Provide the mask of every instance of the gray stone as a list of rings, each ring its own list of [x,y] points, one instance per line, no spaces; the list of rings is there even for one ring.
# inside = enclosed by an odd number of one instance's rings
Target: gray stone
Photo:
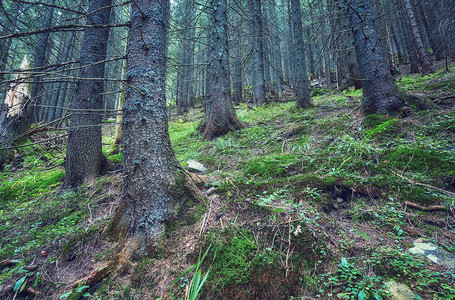
[[[455,256],[444,250],[440,247],[433,244],[429,243],[414,242],[414,247],[408,250],[409,252],[419,257],[424,257],[428,259],[437,264],[445,266],[450,268],[455,269]]]
[[[397,282],[392,280],[385,283],[385,284],[392,295],[392,299],[395,300],[414,300],[414,294],[409,288],[409,287],[404,284],[400,283]]]
[[[188,160],[187,163],[188,164],[187,167],[190,172],[202,173],[206,171],[207,170],[204,166],[204,165],[194,160]]]

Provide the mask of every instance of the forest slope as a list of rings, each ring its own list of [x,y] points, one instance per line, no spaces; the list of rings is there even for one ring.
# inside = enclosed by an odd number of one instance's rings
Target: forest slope
[[[201,269],[210,273],[202,291],[202,298],[213,299],[317,299],[387,299],[390,295],[384,283],[391,279],[405,283],[419,299],[455,299],[453,268],[417,258],[408,252],[414,242],[430,242],[455,255],[455,153],[454,66],[451,73],[438,72],[430,76],[406,76],[397,81],[400,87],[413,94],[435,100],[435,110],[418,110],[418,102],[405,108],[401,116],[373,115],[364,118],[360,111],[361,91],[347,90],[343,92],[319,89],[313,91],[314,107],[303,110],[295,108],[294,102],[272,103],[253,109],[243,104],[236,108],[237,114],[247,127],[212,141],[204,141],[194,133],[203,113],[197,110],[175,118],[170,123],[171,138],[178,160],[185,166],[190,159],[203,163],[208,170],[206,174],[193,176],[207,198],[206,206],[195,213],[197,224],[181,228],[169,223],[165,239],[153,257],[134,262],[111,261],[121,251],[120,244],[103,235],[121,194],[121,154],[111,155],[113,123],[104,125],[104,153],[119,166],[117,170],[76,191],[62,193],[59,189],[63,176],[64,138],[20,148],[17,157],[0,176],[0,272],[0,297],[55,299],[72,289],[71,285],[103,267],[111,268],[102,281],[87,285],[83,282],[66,296],[72,300],[83,296],[92,299],[145,299],[168,298],[171,282],[198,260],[198,254],[210,248]],[[171,289],[182,297],[191,277],[191,272],[178,280]],[[59,133],[47,132],[33,136],[34,141],[49,139]]]

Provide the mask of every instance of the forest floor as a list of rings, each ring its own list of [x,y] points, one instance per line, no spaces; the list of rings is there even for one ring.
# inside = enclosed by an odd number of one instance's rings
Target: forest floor
[[[409,93],[434,101],[433,109],[421,110],[419,101],[408,105],[400,116],[372,115],[366,117],[360,112],[361,91],[312,90],[314,107],[305,110],[297,109],[293,102],[270,103],[254,109],[242,104],[235,109],[245,128],[212,141],[203,141],[195,131],[203,113],[196,109],[184,116],[173,117],[170,123],[170,135],[177,158],[184,167],[190,159],[203,163],[208,171],[195,176],[198,186],[206,195],[205,212],[197,223],[183,228],[169,226],[155,256],[134,262],[112,262],[123,245],[103,235],[121,196],[121,154],[111,155],[114,124],[107,122],[103,129],[103,148],[106,156],[119,166],[119,170],[107,174],[77,191],[63,192],[58,190],[64,175],[65,137],[60,136],[63,132],[42,132],[33,136],[32,141],[48,140],[43,144],[20,147],[15,159],[0,176],[0,299],[177,299],[185,299],[195,270],[179,276],[197,262],[201,254],[207,253],[201,267],[202,275],[211,270],[200,294],[203,299],[391,299],[389,281],[405,284],[415,299],[455,299],[455,273],[453,267],[417,257],[408,251],[416,243],[432,243],[449,255],[455,254],[455,68],[452,64],[451,73],[438,72],[430,76],[412,75],[397,79],[398,86]]]

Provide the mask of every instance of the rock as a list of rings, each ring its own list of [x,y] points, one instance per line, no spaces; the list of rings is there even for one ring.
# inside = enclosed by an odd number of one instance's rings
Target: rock
[[[419,241],[416,241],[413,248],[409,249],[409,252],[419,257],[424,257],[428,259],[437,264],[445,266],[450,268],[455,269],[455,256],[439,247],[433,244],[429,243],[423,243]]]
[[[216,188],[215,187],[211,187],[211,188],[207,190],[207,196],[209,196],[215,193],[216,192]]]
[[[207,170],[204,166],[204,165],[194,160],[188,160],[187,163],[188,164],[187,167],[190,172],[194,172],[199,173],[205,172]]]
[[[415,299],[414,294],[409,288],[409,287],[404,284],[400,283],[397,282],[392,280],[385,283],[385,284],[389,290],[392,295],[392,299],[395,300],[413,300]]]

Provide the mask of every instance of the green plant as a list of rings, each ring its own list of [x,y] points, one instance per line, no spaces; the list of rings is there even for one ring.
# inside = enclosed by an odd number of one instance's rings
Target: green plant
[[[211,248],[211,246],[209,246],[201,258],[201,252],[197,262],[185,271],[171,283],[170,288],[170,294],[171,300],[175,299],[174,298],[172,292],[172,286],[182,279],[185,275],[194,270],[194,273],[191,279],[185,299],[188,300],[196,300],[200,292],[210,273],[210,269],[203,275],[201,267],[205,259]],[[215,253],[214,260],[216,256]]]
[[[344,257],[342,257],[341,262],[334,276],[330,277],[327,273],[322,277],[325,279],[324,286],[328,287],[331,285],[341,285],[343,292],[337,294],[337,297],[342,299],[357,300],[363,300],[372,299],[379,300],[389,296],[385,286],[379,286],[382,281],[382,277],[363,275],[361,270],[357,268]]]

